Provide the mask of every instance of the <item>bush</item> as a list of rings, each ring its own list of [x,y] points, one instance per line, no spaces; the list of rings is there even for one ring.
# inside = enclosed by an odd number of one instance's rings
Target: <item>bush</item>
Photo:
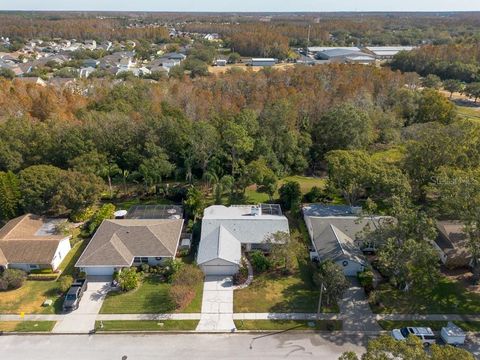
[[[280,202],[285,210],[289,210],[298,211],[301,201],[302,196],[301,191],[300,184],[295,181],[288,181],[282,185],[279,189]]]
[[[2,274],[2,283],[1,288],[4,290],[18,289],[19,288],[23,285],[27,277],[27,275],[24,271],[16,269],[6,269]]]
[[[162,274],[167,280],[169,282],[173,281],[173,278],[176,272],[179,271],[183,264],[173,259],[167,259],[169,260],[165,261],[164,265],[162,268]]]
[[[88,235],[92,235],[97,229],[103,221],[103,220],[108,219],[113,219],[115,210],[115,206],[112,204],[104,204],[92,217],[88,224],[87,231]]]
[[[305,194],[304,198],[305,202],[310,203],[314,203],[323,201],[327,198],[323,190],[316,186],[313,186],[309,192]]]
[[[68,291],[71,286],[73,282],[73,280],[72,276],[66,275],[59,278],[59,287],[61,292],[65,292]]]
[[[370,270],[365,270],[365,271],[358,273],[358,279],[362,287],[364,287],[366,293],[368,294],[372,291],[374,287],[373,286],[374,275],[372,271]]]
[[[27,276],[27,280],[36,281],[56,281],[58,278],[60,274],[58,273],[52,273],[50,274],[28,274]]]
[[[130,268],[122,270],[121,272],[117,274],[117,276],[116,280],[118,281],[120,288],[124,291],[130,291],[134,289],[138,286],[139,280],[139,275],[135,267]]]
[[[0,291],[4,291],[8,290],[8,284],[7,280],[6,280],[2,278],[0,278]]]
[[[172,285],[169,291],[169,295],[171,300],[175,305],[176,309],[182,309],[189,305],[195,296],[195,290],[189,286],[183,285]]]
[[[140,266],[140,270],[145,273],[151,272],[150,271],[150,266],[147,264],[143,264]]]
[[[256,272],[264,272],[271,268],[271,264],[268,258],[261,251],[257,250],[256,250],[252,252],[251,251],[250,257],[252,266]]]
[[[172,285],[187,286],[193,288],[197,286],[203,279],[204,276],[202,271],[197,267],[193,265],[183,265],[173,276],[172,281]]]

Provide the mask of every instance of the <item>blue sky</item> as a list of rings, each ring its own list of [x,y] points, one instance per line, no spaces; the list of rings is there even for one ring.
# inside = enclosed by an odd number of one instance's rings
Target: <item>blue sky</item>
[[[0,0],[0,10],[99,10],[122,11],[255,11],[380,11],[480,11],[480,0],[403,0],[399,1],[385,0],[253,0],[237,0],[233,1],[221,0],[109,0]]]

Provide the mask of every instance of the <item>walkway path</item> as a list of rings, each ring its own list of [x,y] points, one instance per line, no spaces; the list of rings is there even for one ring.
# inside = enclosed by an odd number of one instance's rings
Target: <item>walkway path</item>
[[[196,330],[209,332],[216,331],[222,332],[229,331],[235,331],[235,325],[233,321],[233,281],[231,277],[219,276],[206,276],[204,283],[201,318]]]
[[[352,286],[345,292],[343,299],[339,302],[340,310],[340,314],[339,318],[343,320],[343,329],[346,331],[357,331],[361,332],[368,331],[380,331],[381,329],[369,305],[363,288],[358,283],[357,279],[351,279]]]
[[[234,290],[238,290],[246,288],[252,283],[253,279],[253,268],[247,257],[243,257],[243,261],[245,262],[248,272],[248,275],[246,281],[242,284],[233,287]]]
[[[70,313],[64,315],[56,324],[52,332],[55,333],[88,333],[95,329],[95,321],[107,294],[111,290],[110,283],[112,278],[106,279],[99,278],[95,279],[89,279],[87,288],[80,302],[78,309]]]

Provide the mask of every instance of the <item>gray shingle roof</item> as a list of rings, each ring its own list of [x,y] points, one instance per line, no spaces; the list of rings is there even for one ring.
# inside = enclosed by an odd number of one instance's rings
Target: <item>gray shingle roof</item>
[[[104,220],[77,262],[76,267],[97,266],[129,266],[132,264],[134,257],[173,257],[175,256],[183,225],[183,219],[155,219],[144,219],[140,220],[121,219],[117,220]]]
[[[235,264],[240,264],[241,256],[241,244],[226,228],[221,225],[209,233],[202,236],[202,244],[199,248],[197,259],[198,265],[203,264],[215,259],[222,259]]]

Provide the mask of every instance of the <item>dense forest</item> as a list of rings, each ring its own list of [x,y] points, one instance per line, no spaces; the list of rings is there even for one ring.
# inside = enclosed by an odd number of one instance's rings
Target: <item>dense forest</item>
[[[24,199],[20,203],[24,210],[54,213],[65,213],[82,209],[98,199],[102,183],[111,184],[112,178],[143,184],[145,192],[159,193],[166,179],[190,182],[201,179],[213,183],[228,183],[232,194],[240,200],[247,186],[256,184],[270,193],[275,192],[277,179],[292,174],[322,174],[328,169],[333,180],[337,172],[342,180],[338,184],[332,180],[332,187],[351,204],[368,197],[381,204],[392,198],[414,194],[418,199],[426,197],[425,187],[442,166],[458,164],[456,157],[467,156],[462,163],[467,169],[478,160],[478,143],[470,140],[471,147],[464,145],[471,133],[479,130],[476,124],[456,122],[452,103],[433,89],[416,90],[418,79],[412,74],[403,75],[385,68],[344,65],[329,65],[320,67],[296,67],[285,71],[265,70],[258,72],[230,72],[224,75],[197,78],[165,79],[152,83],[140,80],[129,80],[115,85],[108,81],[92,82],[84,95],[4,80],[0,84],[0,171],[10,175],[4,182],[18,180]],[[394,161],[374,154],[399,150],[403,161]],[[448,158],[430,148],[432,133],[441,152],[448,151]],[[356,185],[346,183],[349,171]],[[357,165],[346,170],[342,168],[350,161]],[[421,155],[426,151],[434,151],[426,160]],[[65,186],[77,178],[77,186]],[[352,174],[354,170],[367,172]]]

